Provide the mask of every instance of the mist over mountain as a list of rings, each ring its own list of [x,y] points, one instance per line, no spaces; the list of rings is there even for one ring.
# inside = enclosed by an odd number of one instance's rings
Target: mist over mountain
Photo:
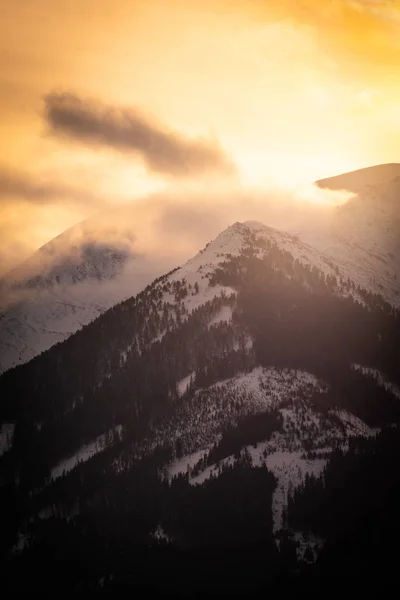
[[[333,189],[348,189],[357,193],[344,204],[334,208],[331,217],[323,225],[320,230],[312,227],[300,229],[299,235],[331,258],[351,279],[355,278],[361,286],[382,295],[395,306],[399,306],[400,250],[400,207],[399,203],[400,187],[400,166],[391,164],[377,166],[317,182],[318,185]]]
[[[167,198],[157,198],[148,201],[148,211],[166,211],[153,223],[142,223],[143,207],[123,207],[105,212],[74,226],[41,248],[29,259],[1,280],[2,311],[0,322],[0,372],[26,361],[64,339],[117,303],[139,292],[156,277],[185,261],[188,248],[195,247],[196,240],[205,244],[217,230],[218,223],[229,223],[225,205],[217,198],[194,209]],[[393,172],[393,165],[376,166],[375,186],[368,185],[344,204],[336,207],[302,207],[283,195],[277,198],[232,197],[231,215],[260,215],[270,224],[296,235],[305,242],[316,248],[341,269],[344,275],[371,292],[379,294],[398,307],[399,239],[398,179],[382,180]],[[375,169],[371,168],[367,171],[370,182]],[[359,180],[364,170],[355,173]],[[150,241],[144,243],[147,235]]]
[[[386,551],[400,530],[397,507],[399,485],[396,464],[400,451],[400,325],[395,212],[397,181],[380,182],[334,210],[326,231],[285,232],[256,221],[235,222],[180,267],[160,275],[106,309],[60,343],[0,377],[0,461],[2,557],[15,590],[24,591],[25,581],[45,592],[61,580],[68,590],[114,591],[142,589],[175,593],[186,590],[195,576],[197,588],[205,594],[212,579],[213,590],[249,592],[295,586],[300,590],[329,579],[338,568],[346,577],[366,580],[365,563],[389,579],[393,562]],[[97,269],[110,285],[141,258],[111,247],[81,245],[80,262],[61,262],[56,254],[58,240],[54,242],[56,260],[41,281],[40,297],[62,285],[53,279],[61,277],[67,289],[95,282],[94,294],[101,290]],[[29,277],[22,285],[33,286]]]
[[[398,589],[400,522],[400,118],[400,0],[276,0],[117,0],[24,0],[0,2],[0,594],[4,597],[56,597],[251,596],[270,598],[353,595],[361,598]]]
[[[172,267],[174,260],[146,254],[135,246],[134,226],[127,222],[122,227],[119,221],[112,223],[101,216],[86,221],[71,228],[39,249],[32,257],[8,273],[0,282],[1,295],[0,314],[0,372],[25,361],[63,340],[115,304],[143,289],[153,278]]]

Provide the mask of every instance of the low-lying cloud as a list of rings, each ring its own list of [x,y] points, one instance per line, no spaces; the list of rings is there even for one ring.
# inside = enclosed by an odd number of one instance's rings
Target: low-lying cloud
[[[118,200],[112,196],[104,195],[96,191],[92,191],[78,184],[70,184],[61,179],[60,174],[44,175],[0,164],[0,278],[9,270],[29,256],[32,252],[46,241],[83,218],[97,213]]]
[[[60,183],[43,179],[40,176],[0,166],[0,203],[3,198],[7,202],[13,199],[21,199],[39,205],[59,202],[64,203],[66,202],[98,206],[102,203],[102,199],[97,195],[88,191],[77,188]]]
[[[123,152],[138,155],[149,169],[155,173],[179,178],[196,176],[211,172],[227,175],[232,175],[236,170],[225,153],[215,142],[205,139],[189,139],[155,121],[151,121],[142,115],[135,108],[111,106],[98,101],[82,98],[72,93],[51,93],[45,96],[44,117],[53,134],[86,144],[99,147],[108,147]]]
[[[131,203],[104,203],[81,225],[75,225],[68,236],[63,236],[66,246],[80,246],[83,238],[87,241],[114,246],[123,243],[129,247],[135,255],[151,256],[154,261],[165,261],[166,271],[170,267],[184,262],[226,227],[236,221],[259,220],[270,226],[285,230],[300,231],[313,225],[318,231],[320,221],[325,221],[336,205],[346,202],[352,194],[336,191],[324,190],[311,185],[304,189],[296,190],[273,189],[262,191],[232,189],[222,193],[187,190],[181,185],[176,188],[139,198]],[[54,230],[53,236],[60,233],[60,222],[64,222],[66,215],[56,212],[63,209],[62,202],[53,208],[49,199],[49,210],[45,203],[21,202],[16,200],[2,207],[0,202],[0,245],[0,276],[17,265],[44,242],[42,229],[45,223],[50,234]],[[75,223],[84,217],[78,210]],[[61,252],[59,237],[55,254]],[[50,216],[56,211],[53,224]],[[74,223],[64,223],[64,229]]]

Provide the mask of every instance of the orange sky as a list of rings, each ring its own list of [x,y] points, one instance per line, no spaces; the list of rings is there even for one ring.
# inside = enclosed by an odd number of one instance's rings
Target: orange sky
[[[65,0],[0,0],[0,233],[0,273],[35,248],[74,223],[113,203],[127,202],[153,191],[240,189],[294,188],[307,181],[373,164],[399,161],[400,119],[400,2],[363,0]],[[59,135],[44,117],[44,96],[62,91],[99,104],[101,118],[120,107],[133,107],[155,127],[172,132],[180,141],[201,139],[236,166],[236,174],[224,172],[210,179],[201,172],[184,178],[156,168],[150,150],[145,161],[143,155],[116,147],[113,140],[94,144],[76,135]],[[31,190],[35,181],[43,182],[46,193]]]

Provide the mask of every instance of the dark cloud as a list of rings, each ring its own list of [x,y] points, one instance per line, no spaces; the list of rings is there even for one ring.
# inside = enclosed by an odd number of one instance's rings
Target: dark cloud
[[[99,205],[102,201],[96,194],[92,194],[91,192],[55,182],[43,180],[38,176],[34,176],[28,173],[0,166],[0,199],[2,198],[8,202],[14,198],[26,200],[39,205],[57,202],[70,202],[88,205]]]
[[[152,171],[177,177],[187,177],[199,175],[209,172],[217,172],[231,175],[234,171],[233,165],[219,146],[212,141],[203,139],[191,140],[169,130],[158,123],[150,121],[133,108],[119,108],[79,97],[70,93],[52,93],[45,96],[45,105],[44,116],[53,133],[96,146],[107,146],[123,152],[131,152],[137,154]]]

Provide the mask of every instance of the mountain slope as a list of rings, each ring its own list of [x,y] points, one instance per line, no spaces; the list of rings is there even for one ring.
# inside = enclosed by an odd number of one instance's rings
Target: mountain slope
[[[344,253],[340,261],[291,234],[251,221],[232,225],[183,266],[157,278],[141,292],[111,307],[61,343],[0,377],[1,454],[0,459],[0,554],[15,580],[38,581],[38,589],[47,589],[45,570],[62,579],[62,565],[70,564],[66,586],[72,591],[149,583],[145,571],[164,573],[163,585],[180,586],[182,563],[187,565],[188,578],[208,582],[215,577],[223,590],[249,589],[306,568],[335,541],[335,530],[349,536],[345,523],[351,522],[356,505],[368,510],[364,455],[371,458],[374,476],[386,497],[391,485],[379,479],[380,465],[392,464],[389,453],[400,424],[400,312],[370,282],[364,287],[366,267],[353,239],[348,245],[336,238]],[[83,273],[82,281],[71,286],[88,285],[95,263],[105,269],[101,258],[90,256],[88,269],[62,266],[62,274]],[[343,465],[343,478],[352,491],[352,505],[330,475],[338,472]],[[119,269],[112,258],[107,286]],[[45,294],[55,286],[51,277],[42,284]],[[361,196],[353,199],[355,215],[361,211]],[[351,482],[361,481],[362,495]],[[386,197],[395,205],[395,190]],[[329,512],[336,515],[333,525],[329,523]],[[52,262],[53,277],[61,276]],[[367,211],[376,210],[373,198]],[[345,235],[351,236],[351,218]],[[338,500],[338,509],[332,500],[331,491]],[[221,554],[226,562],[221,570]]]
[[[347,189],[354,192],[355,196],[342,205],[335,208],[330,216],[319,228],[312,227],[298,231],[298,235],[321,252],[339,267],[344,277],[348,277],[358,285],[365,289],[383,296],[388,302],[395,306],[400,307],[400,165],[388,164],[361,170],[317,182],[319,186],[330,189]]]
[[[383,295],[393,304],[399,306],[400,300],[400,202],[400,178],[367,187],[346,204],[338,208],[333,223],[333,233],[348,250],[349,255],[348,264],[351,272],[357,269],[365,275],[364,286],[369,285]]]
[[[42,247],[29,259],[9,273],[0,282],[1,299],[0,310],[0,373],[18,364],[23,363],[65,339],[118,302],[137,293],[166,268],[172,266],[166,261],[159,261],[136,253],[132,229],[128,228],[108,231],[100,221],[94,219],[71,228]],[[105,240],[99,244],[98,238]]]
[[[3,299],[11,298],[10,305],[4,308],[0,317],[0,372],[26,361],[64,339],[117,303],[141,291],[153,278],[172,266],[168,261],[135,255],[132,231],[128,229],[108,234],[109,243],[101,245],[95,242],[96,223],[89,222],[70,229],[44,246],[29,260],[13,271],[2,281]],[[307,252],[313,255],[313,264],[318,265],[325,261],[308,247]],[[285,245],[290,248],[290,236],[279,233],[282,244],[285,238]],[[227,249],[234,254],[238,250],[233,246]],[[228,240],[221,240],[222,246],[227,245]],[[299,242],[299,253],[304,252]],[[212,255],[211,260],[215,262],[217,257]],[[106,234],[102,228],[102,238]],[[218,247],[214,253],[220,253]]]
[[[359,169],[348,173],[342,174],[317,181],[316,183],[319,187],[334,190],[347,190],[356,193],[363,191],[366,187],[379,185],[388,181],[394,180],[400,177],[400,163],[390,163]]]
[[[139,292],[157,276],[173,267],[176,259],[140,254],[136,251],[135,241],[134,212],[122,211],[91,219],[68,230],[44,246],[30,259],[7,275],[0,283],[0,372],[27,361],[41,352],[62,341],[117,303]],[[374,167],[316,182],[319,186],[332,189],[346,187],[359,194],[343,206],[333,209],[326,223],[313,223],[292,233],[298,235],[305,245],[315,248],[312,260],[310,247],[305,253],[315,267],[325,269],[331,264],[340,269],[342,277],[369,292],[378,294],[394,306],[400,306],[399,192],[398,164]]]
[[[19,506],[15,525],[9,524],[11,546],[26,538],[39,557],[40,544],[48,545],[53,534],[48,522],[61,527],[67,536],[90,530],[94,522],[101,528],[113,525],[101,534],[107,542],[98,546],[106,553],[117,544],[141,544],[147,547],[160,527],[174,544],[193,547],[220,536],[222,545],[233,525],[197,522],[180,507],[185,497],[199,507],[199,519],[209,502],[216,509],[230,489],[245,477],[251,490],[263,483],[270,513],[264,513],[261,505],[254,506],[254,515],[267,520],[261,528],[253,524],[255,531],[265,531],[272,557],[286,524],[289,496],[312,476],[320,475],[334,449],[348,449],[354,438],[372,439],[381,429],[400,422],[400,405],[396,393],[400,370],[400,316],[388,303],[344,278],[340,269],[311,247],[292,236],[254,222],[233,224],[184,266],[155,280],[141,293],[113,307],[65,341],[0,378],[0,420],[13,435],[0,459],[2,484]],[[130,523],[129,539],[124,535],[121,519]],[[95,531],[84,542],[98,547]]]

